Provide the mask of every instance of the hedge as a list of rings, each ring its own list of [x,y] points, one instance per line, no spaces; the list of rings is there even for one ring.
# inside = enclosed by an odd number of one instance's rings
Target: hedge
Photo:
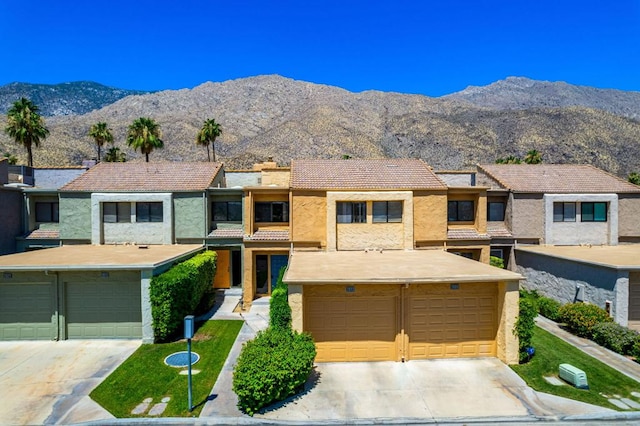
[[[274,402],[282,400],[296,393],[305,383],[311,372],[316,354],[315,345],[310,335],[271,327],[266,330],[259,332],[254,340],[249,341],[244,345],[233,372],[233,391],[238,395],[238,407],[246,413],[252,416],[260,409]]]
[[[557,300],[549,298],[544,296],[540,296],[537,300],[538,308],[539,313],[543,316],[554,321],[558,321],[560,316],[559,311],[561,304]]]
[[[216,262],[217,254],[212,251],[206,251],[174,266],[162,274],[152,278],[150,288],[150,296],[154,333],[156,341],[166,341],[180,331],[183,325],[184,317],[194,313],[204,293],[211,287],[216,268]]]
[[[519,301],[519,315],[516,321],[513,332],[519,338],[519,358],[521,363],[529,360],[532,355],[528,352],[528,348],[531,347],[531,342],[535,326],[535,318],[538,314],[535,299],[531,297],[522,297]]]
[[[579,302],[563,305],[559,310],[560,320],[566,324],[570,331],[579,336],[592,339],[592,329],[596,324],[606,322],[612,322],[613,320],[605,310],[595,305]]]
[[[592,340],[600,345],[620,354],[625,355],[632,355],[634,345],[640,336],[638,332],[630,329],[614,322],[603,322],[595,325],[591,330],[592,336]]]
[[[290,306],[288,302],[288,288],[287,284],[282,282],[283,277],[287,267],[282,267],[280,270],[278,279],[275,287],[272,291],[270,302],[270,327],[285,330],[291,330],[291,323],[292,315]]]

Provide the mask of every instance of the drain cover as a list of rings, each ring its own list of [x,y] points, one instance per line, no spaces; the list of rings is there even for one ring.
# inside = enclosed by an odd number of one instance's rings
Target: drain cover
[[[189,355],[187,351],[180,351],[182,352],[177,352],[170,355],[165,358],[164,363],[169,366],[174,367],[187,367],[189,364]],[[198,362],[200,357],[197,353],[191,351],[191,365],[192,365]]]

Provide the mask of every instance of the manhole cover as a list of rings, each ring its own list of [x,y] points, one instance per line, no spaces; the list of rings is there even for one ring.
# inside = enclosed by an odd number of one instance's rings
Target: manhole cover
[[[164,363],[167,365],[174,367],[187,367],[189,364],[189,355],[187,351],[180,351],[182,352],[177,352],[170,355],[165,358]],[[197,353],[191,351],[191,365],[192,365],[198,362],[200,357]]]

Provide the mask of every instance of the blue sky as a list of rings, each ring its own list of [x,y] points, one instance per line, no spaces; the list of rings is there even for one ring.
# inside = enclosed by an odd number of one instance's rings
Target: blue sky
[[[512,75],[605,88],[640,91],[640,0],[580,1],[567,0],[453,1],[302,0],[298,1],[208,0],[153,1],[145,0],[104,0],[84,1],[0,0],[0,86],[11,82],[52,83],[89,80],[120,88],[150,90],[191,88],[207,81],[220,81],[264,74],[277,74],[300,80],[337,86],[356,92],[370,89],[439,96],[464,89],[469,85],[485,85]]]

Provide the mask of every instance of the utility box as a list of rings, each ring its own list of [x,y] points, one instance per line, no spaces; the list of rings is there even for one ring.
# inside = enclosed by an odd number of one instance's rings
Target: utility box
[[[559,369],[559,377],[579,389],[589,389],[586,373],[580,369],[569,364],[560,364]]]
[[[193,315],[188,315],[184,317],[184,338],[187,339],[192,339],[194,335],[195,327],[195,319]]]

